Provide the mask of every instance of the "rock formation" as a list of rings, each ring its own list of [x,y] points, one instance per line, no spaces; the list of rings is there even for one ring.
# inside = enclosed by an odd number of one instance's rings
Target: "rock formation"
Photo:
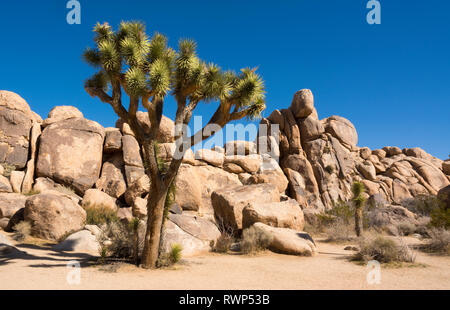
[[[419,148],[403,149],[391,146],[376,150],[357,146],[358,138],[357,131],[351,122],[343,117],[333,116],[320,120],[314,105],[314,98],[311,90],[301,90],[295,94],[289,108],[274,111],[260,122],[270,127],[278,124],[280,134],[276,137],[260,132],[257,141],[268,145],[272,155],[259,153],[259,144],[249,141],[228,141],[223,148],[219,146],[186,153],[175,182],[176,196],[167,221],[163,247],[167,249],[175,242],[184,245],[184,254],[191,255],[208,250],[209,244],[220,236],[220,229],[229,229],[238,235],[242,229],[253,227],[274,236],[271,247],[274,251],[293,254],[313,255],[316,250],[314,243],[307,234],[302,232],[306,217],[331,208],[339,201],[347,201],[351,195],[351,184],[356,180],[364,182],[369,196],[375,196],[396,206],[378,209],[375,217],[383,221],[387,217],[394,217],[401,213],[403,217],[412,217],[400,206],[404,201],[423,194],[436,194],[450,183],[450,161],[437,159]],[[144,220],[147,215],[146,204],[149,198],[150,180],[145,174],[141,148],[127,124],[119,118],[115,128],[104,128],[94,121],[86,119],[77,108],[65,106],[55,107],[43,121],[18,94],[0,90],[0,218],[2,226],[10,230],[19,220],[31,221],[33,236],[55,240],[70,233],[83,232],[71,236],[83,247],[90,247],[94,242],[90,234],[83,230],[86,213],[82,207],[101,205],[117,211],[119,219],[129,220],[134,216]],[[169,162],[174,154],[174,122],[164,116],[161,125],[158,152],[161,160]],[[149,128],[150,124],[146,113],[138,112],[138,121]]]

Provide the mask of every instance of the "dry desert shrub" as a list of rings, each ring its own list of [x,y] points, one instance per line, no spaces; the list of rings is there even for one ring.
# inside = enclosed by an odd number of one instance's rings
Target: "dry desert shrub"
[[[404,236],[408,236],[413,234],[418,230],[417,226],[411,223],[405,222],[403,222],[397,225],[397,229],[399,233],[399,235]]]
[[[242,234],[242,240],[240,244],[241,251],[246,254],[253,254],[264,250],[268,248],[268,247],[272,241],[273,237],[265,231],[259,230],[252,226],[252,227],[245,229]]]
[[[102,255],[116,258],[123,258],[128,259],[133,256],[135,246],[133,240],[133,232],[127,224],[117,221],[113,221],[103,226],[102,234],[99,238],[99,244],[106,244],[100,252],[104,254]]]
[[[107,207],[103,205],[88,205],[84,207],[84,208],[86,212],[86,224],[91,225],[95,225],[102,226],[100,225],[116,222],[118,221],[117,212],[108,207]]]
[[[357,261],[363,262],[367,262],[371,260],[375,260],[381,263],[404,262],[413,263],[415,260],[415,255],[407,245],[401,240],[395,241],[389,238],[379,235],[378,236],[361,238],[359,244],[359,251],[353,255],[352,260]]]
[[[221,253],[227,253],[230,249],[235,240],[233,236],[233,235],[230,234],[226,232],[222,232],[220,236],[215,242],[211,240],[211,248],[212,252]]]
[[[432,228],[427,231],[427,233],[430,239],[424,247],[423,245],[423,250],[428,252],[442,254],[446,255],[450,255],[450,231],[442,228]]]
[[[26,238],[30,236],[31,232],[31,225],[29,222],[25,221],[21,221],[13,227],[14,232],[13,237],[13,239],[20,242],[20,241],[24,241]]]
[[[337,219],[332,222],[325,230],[327,237],[324,241],[331,242],[343,242],[350,241],[354,239],[354,230],[353,225],[347,223],[338,217]]]

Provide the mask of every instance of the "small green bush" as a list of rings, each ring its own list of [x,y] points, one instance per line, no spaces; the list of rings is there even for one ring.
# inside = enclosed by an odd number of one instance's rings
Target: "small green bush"
[[[432,211],[430,215],[431,219],[430,224],[433,227],[439,228],[450,229],[450,208],[446,209],[445,206],[441,205],[441,207],[437,208],[436,208]]]
[[[40,191],[34,190],[33,189],[28,192],[24,193],[21,193],[26,196],[31,196],[40,194]]]
[[[3,163],[2,165],[4,169],[3,176],[8,177],[10,177],[11,173],[12,172],[16,170],[16,167],[13,165],[11,165],[7,163]]]
[[[172,244],[171,249],[169,252],[160,254],[157,265],[160,267],[168,267],[173,265],[177,263],[181,260],[182,254],[182,249],[183,251],[182,245],[174,243],[176,244]]]
[[[398,243],[393,240],[386,237],[380,235],[373,238],[362,238],[359,243],[359,250],[352,258],[352,260],[366,262],[372,260],[376,260],[381,263],[402,262],[411,262],[411,263],[415,261],[415,256],[407,245],[401,242]]]
[[[412,212],[420,215],[427,216],[431,217],[430,226],[432,227],[450,229],[450,209],[447,208],[445,203],[442,198],[440,198],[434,195],[421,195],[407,201],[404,206]]]
[[[116,222],[118,221],[117,212],[108,207],[107,207],[103,205],[88,205],[84,207],[87,215],[86,218],[86,223],[90,225],[96,225],[100,226],[103,224],[107,224],[111,223]]]
[[[13,237],[13,239],[20,242],[25,240],[31,233],[31,225],[29,222],[25,221],[21,221],[13,227],[14,232]]]
[[[267,249],[272,241],[272,236],[265,232],[261,230],[259,230],[252,226],[252,227],[245,229],[242,234],[242,240],[240,243],[241,251],[246,254],[252,254]]]

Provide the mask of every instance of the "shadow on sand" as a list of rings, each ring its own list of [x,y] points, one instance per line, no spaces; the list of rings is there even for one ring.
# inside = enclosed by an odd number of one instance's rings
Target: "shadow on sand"
[[[52,268],[57,267],[66,267],[69,262],[73,261],[77,261],[81,267],[85,267],[93,265],[97,262],[94,256],[84,253],[79,253],[58,251],[53,248],[54,244],[45,244],[41,245],[27,244],[22,243],[14,246],[10,245],[6,245],[2,251],[0,251],[0,267],[14,262],[20,260],[30,261],[30,267]],[[42,251],[43,255],[30,254],[28,250],[35,250]],[[48,261],[53,263],[39,264],[33,264],[31,263],[39,260]]]

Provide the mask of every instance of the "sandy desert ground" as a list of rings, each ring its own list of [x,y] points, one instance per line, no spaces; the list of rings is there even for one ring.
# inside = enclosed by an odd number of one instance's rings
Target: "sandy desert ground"
[[[325,243],[318,241],[319,253],[316,257],[296,257],[265,252],[255,256],[209,254],[199,257],[183,259],[181,263],[174,268],[161,270],[143,270],[127,264],[119,264],[105,268],[86,261],[87,256],[78,253],[64,253],[54,252],[46,245],[17,245],[20,250],[27,253],[14,257],[0,257],[0,289],[177,289],[281,289],[285,290],[296,289],[450,289],[450,258],[417,252],[416,266],[396,268],[381,267],[381,284],[369,285],[366,280],[367,268],[348,261],[349,251],[344,250],[345,245]],[[80,285],[69,285],[67,279],[69,270],[66,263],[75,259],[82,263]],[[408,243],[420,242],[416,239],[409,238]]]

